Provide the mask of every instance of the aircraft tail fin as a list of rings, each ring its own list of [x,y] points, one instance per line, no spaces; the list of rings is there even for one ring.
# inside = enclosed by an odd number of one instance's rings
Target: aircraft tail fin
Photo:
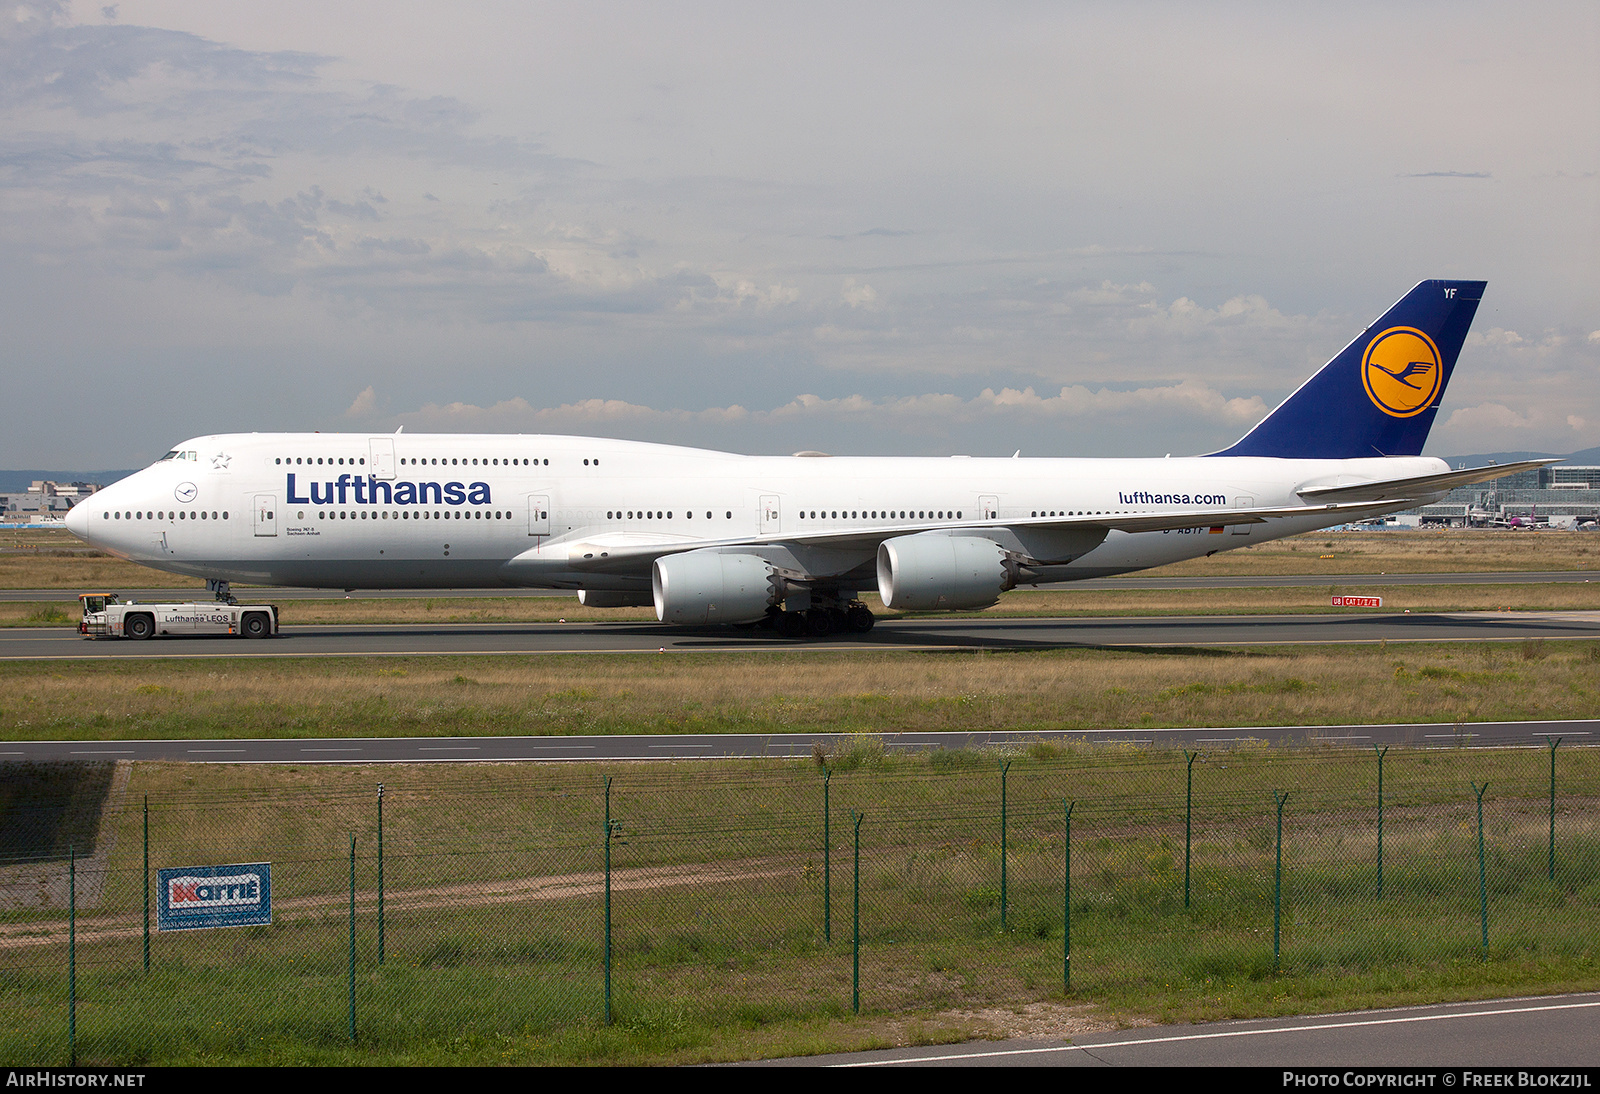
[[[1339,459],[1376,456],[1419,456],[1487,282],[1478,281],[1430,280],[1421,282],[1232,447],[1209,455]]]

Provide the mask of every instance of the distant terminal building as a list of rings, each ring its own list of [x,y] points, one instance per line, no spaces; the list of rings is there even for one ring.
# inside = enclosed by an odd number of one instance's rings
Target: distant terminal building
[[[0,519],[7,523],[14,523],[41,516],[62,516],[76,504],[102,488],[100,484],[84,482],[63,483],[46,480],[34,480],[26,492],[0,495]]]
[[[1554,525],[1581,526],[1586,523],[1600,521],[1600,466],[1558,465],[1513,474],[1496,481],[1453,490],[1440,502],[1410,511],[1425,524],[1447,524],[1458,527],[1503,525],[1511,521],[1548,520]]]

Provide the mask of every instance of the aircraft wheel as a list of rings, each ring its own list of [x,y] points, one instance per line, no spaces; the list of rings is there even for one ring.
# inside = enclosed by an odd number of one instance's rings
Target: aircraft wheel
[[[784,638],[799,638],[805,635],[808,629],[807,620],[803,612],[784,612],[777,617],[775,625],[778,632]]]
[[[824,609],[813,609],[805,613],[807,625],[811,635],[815,637],[825,637],[833,632],[833,623],[830,613]]]
[[[847,611],[848,628],[851,633],[863,634],[869,632],[875,624],[875,616],[864,604],[854,604]]]

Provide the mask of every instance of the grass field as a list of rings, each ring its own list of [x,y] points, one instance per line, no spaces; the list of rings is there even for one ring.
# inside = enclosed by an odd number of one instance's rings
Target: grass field
[[[1543,751],[1391,750],[1385,761],[1384,889],[1378,889],[1374,754],[1349,750],[1244,748],[1207,753],[1196,763],[1191,876],[1185,906],[1185,757],[1180,751],[1033,747],[1009,753],[889,754],[863,741],[831,754],[826,920],[821,770],[814,762],[404,767],[135,767],[112,801],[81,876],[103,873],[77,928],[79,1061],[102,1063],[681,1063],[1009,1033],[1062,1036],[1093,1022],[1104,1026],[1299,1013],[1600,986],[1600,749],[1561,752],[1555,882],[1546,879],[1548,757]],[[55,1062],[65,1058],[65,938],[61,908],[33,906],[0,911],[0,1064]],[[271,860],[276,910],[272,927],[155,935],[148,975],[142,966],[141,802],[149,798],[151,866]],[[861,814],[861,1018],[851,1017],[852,812]],[[613,1025],[604,1024],[604,782],[611,784]],[[1073,804],[1072,987],[1063,985],[1064,804]],[[385,963],[377,964],[376,775],[385,780]],[[1481,944],[1474,783],[1484,784],[1489,947]],[[356,838],[356,1043],[349,1043],[349,839]],[[1275,791],[1285,793],[1281,957],[1274,961]],[[1001,922],[1000,761],[1007,761],[1005,921]],[[65,833],[29,866],[62,873]]]
[[[1461,721],[1593,717],[1600,706],[1600,643],[1527,641],[1522,643],[1365,645],[1203,650],[1161,649],[922,653],[764,652],[757,663],[744,654],[316,659],[251,662],[194,661],[0,662],[0,737],[6,740],[540,734],[1048,729],[1141,726],[1222,726]]]

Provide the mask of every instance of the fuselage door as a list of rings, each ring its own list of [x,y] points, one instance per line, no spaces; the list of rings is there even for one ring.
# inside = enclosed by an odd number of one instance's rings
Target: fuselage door
[[[1234,509],[1246,509],[1254,507],[1254,498],[1250,496],[1242,496],[1234,498]],[[1229,532],[1233,535],[1248,536],[1256,525],[1248,524],[1230,526]]]
[[[255,495],[254,535],[258,537],[272,537],[277,535],[276,495]]]
[[[545,495],[528,495],[528,536],[550,536],[550,526],[549,497]]]
[[[979,511],[983,520],[991,520],[998,519],[999,515],[998,497],[991,495],[985,495],[979,497]]]
[[[380,480],[393,480],[396,475],[396,461],[393,437],[370,438],[370,457],[369,466],[371,475]]]
[[[766,535],[780,534],[781,530],[781,510],[779,497],[774,495],[765,495],[760,498],[761,513],[760,520],[760,535]]]

